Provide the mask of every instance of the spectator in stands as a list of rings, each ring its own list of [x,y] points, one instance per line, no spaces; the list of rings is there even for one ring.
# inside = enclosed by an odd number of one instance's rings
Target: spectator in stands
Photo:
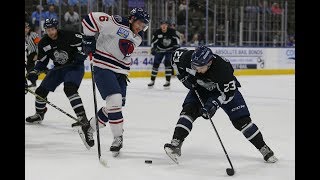
[[[185,25],[186,11],[186,6],[187,8],[186,3],[186,1],[185,0],[181,0],[178,8],[177,19],[178,26],[179,25]]]
[[[78,13],[74,11],[74,7],[72,6],[70,6],[68,11],[64,14],[64,18],[66,25],[65,23],[65,28],[66,30],[75,31],[79,31],[80,19],[79,15]]]
[[[260,8],[259,6],[249,5],[245,7],[245,11],[249,13],[258,13]]]
[[[58,16],[56,12],[55,11],[55,6],[53,5],[49,5],[48,11],[47,11],[43,14],[45,14],[44,18],[45,16],[45,19],[58,19]]]
[[[67,4],[70,6],[74,6],[78,4],[79,2],[79,0],[67,0]]]
[[[198,47],[199,45],[199,34],[197,33],[195,33],[192,38],[190,46],[194,46]]]
[[[185,11],[187,6],[186,5],[186,1],[185,0],[181,0],[180,4],[179,5],[179,11]]]
[[[271,8],[271,12],[276,15],[281,15],[282,14],[282,10],[279,5],[278,3],[273,3]]]
[[[40,35],[41,31],[40,24],[40,11],[41,13],[41,21],[44,21],[45,17],[43,10],[43,7],[41,5],[37,5],[36,7],[36,11],[32,12],[31,18],[32,24],[33,28],[34,26],[34,31]]]
[[[185,35],[185,32],[183,32],[179,35],[181,35],[180,38],[181,42],[181,46],[187,46]]]
[[[59,0],[47,0],[47,4],[50,5],[54,5],[58,6],[59,4]]]
[[[262,13],[271,14],[271,9],[268,4],[268,1],[264,0],[262,1],[264,2],[260,1],[259,2],[259,12]]]
[[[288,44],[286,44],[290,47],[295,47],[295,35],[291,35],[290,37],[289,35]]]

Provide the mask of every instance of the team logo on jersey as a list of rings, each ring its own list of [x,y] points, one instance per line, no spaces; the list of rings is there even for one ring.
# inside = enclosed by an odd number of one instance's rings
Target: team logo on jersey
[[[59,63],[60,64],[65,64],[67,62],[68,58],[68,53],[66,51],[60,50],[55,50],[53,54],[55,58],[54,61],[55,62]]]
[[[51,47],[52,46],[48,45],[44,47],[43,48],[43,49],[45,52],[51,49]]]
[[[164,38],[163,41],[163,45],[166,47],[170,45],[171,43],[171,39]]]
[[[130,41],[126,39],[120,39],[119,42],[119,46],[120,50],[123,54],[126,57],[130,57],[132,53],[134,50],[134,44]]]
[[[117,32],[117,36],[118,35],[123,38],[127,38],[129,35],[129,31],[121,27],[120,27]]]
[[[119,15],[115,15],[113,16],[115,20],[119,23],[123,22],[122,21],[122,17]]]
[[[208,90],[211,91],[216,88],[216,84],[213,82],[204,82],[203,80],[197,79],[197,83]]]

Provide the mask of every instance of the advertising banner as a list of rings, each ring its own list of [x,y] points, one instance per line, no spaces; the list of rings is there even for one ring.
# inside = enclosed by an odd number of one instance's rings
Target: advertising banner
[[[295,69],[295,48],[256,48],[240,47],[210,47],[214,53],[224,57],[228,59],[231,63],[234,69],[257,69],[255,70],[264,69]],[[151,71],[154,59],[154,57],[150,52],[150,47],[137,47],[130,57],[131,61],[131,72],[138,71]],[[85,64],[85,71],[88,72],[90,71],[90,66],[89,59],[87,59],[84,64]],[[164,64],[160,63],[159,72],[164,70]],[[51,60],[47,67],[50,69],[53,67]],[[195,49],[195,47],[182,47],[189,49]]]

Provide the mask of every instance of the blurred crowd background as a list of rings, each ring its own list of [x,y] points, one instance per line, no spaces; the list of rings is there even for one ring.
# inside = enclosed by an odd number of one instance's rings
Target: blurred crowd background
[[[59,28],[74,31],[82,31],[81,26],[81,21],[84,16],[90,12],[98,11],[107,13],[111,15],[119,14],[117,15],[127,16],[132,8],[137,7],[142,7],[150,14],[151,20],[149,28],[144,34],[142,46],[149,46],[151,43],[152,33],[157,29],[159,29],[161,20],[165,19],[170,23],[170,27],[175,29],[180,32],[181,46],[196,46],[204,44],[211,46],[224,46],[279,47],[295,47],[295,0],[25,0],[25,12],[31,23],[33,29],[41,37],[44,32],[42,25],[46,18],[56,18],[59,22]]]

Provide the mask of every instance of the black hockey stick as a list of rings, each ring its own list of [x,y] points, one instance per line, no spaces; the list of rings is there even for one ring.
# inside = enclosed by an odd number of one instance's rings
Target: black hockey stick
[[[233,166],[229,157],[222,142],[215,126],[214,125],[212,120],[208,112],[207,113],[207,117],[209,117],[209,119],[212,125],[219,140],[225,154],[231,167],[232,168],[227,168],[226,171],[229,176],[235,175],[234,174],[235,172]],[[204,104],[197,90],[195,88],[194,90],[202,106],[203,108],[204,106]]]
[[[44,98],[40,96],[28,88],[25,88],[25,90],[26,90],[37,97],[38,98],[50,105],[64,114],[76,121],[81,123],[83,125],[85,125],[78,120],[78,119],[71,115],[55,105]]]
[[[101,157],[101,153],[100,140],[99,125],[97,113],[97,107],[96,94],[95,83],[94,76],[94,72],[92,58],[92,53],[90,53],[89,56],[91,62],[90,63],[91,68],[92,82],[93,91],[94,103],[95,116],[96,124],[97,139],[97,143],[98,155],[99,161],[102,165],[106,166],[107,164],[106,160],[103,160]]]

